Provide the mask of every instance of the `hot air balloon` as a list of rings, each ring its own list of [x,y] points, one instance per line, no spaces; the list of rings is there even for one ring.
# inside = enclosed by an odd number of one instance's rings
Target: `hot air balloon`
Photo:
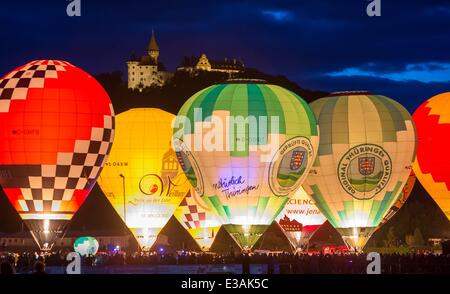
[[[297,191],[314,160],[318,142],[318,135],[315,117],[307,104],[297,94],[278,86],[267,84],[261,81],[232,80],[226,83],[211,86],[193,95],[181,108],[174,125],[174,145],[180,163],[190,182],[202,199],[216,214],[224,227],[243,250],[249,250],[278,215],[290,197]]]
[[[176,218],[188,232],[197,243],[203,251],[208,251],[214,241],[220,227],[220,222],[212,210],[204,202],[192,187],[190,191],[179,205],[174,214]]]
[[[411,194],[412,191],[414,187],[414,185],[416,181],[416,177],[413,171],[412,170],[405,185],[402,190],[398,199],[395,203],[390,209],[381,222],[379,226],[380,227],[390,220],[400,208],[404,205]]]
[[[95,255],[97,252],[99,248],[99,244],[97,240],[95,238],[87,236],[88,237],[81,237],[75,240],[74,245],[74,249],[80,256],[84,256]]]
[[[437,95],[431,98],[422,104],[413,114],[413,119],[416,125],[418,137],[418,142],[417,157],[414,166],[414,171],[419,181],[445,214],[450,221],[450,155],[448,148],[450,141],[450,92]]]
[[[172,132],[171,123],[175,116],[160,109],[146,108],[137,108],[116,115],[117,124],[115,142],[110,155],[100,176],[98,182],[101,188],[116,211],[134,235],[142,250],[149,250],[155,241],[160,231],[166,224],[189,190],[190,186],[178,162],[171,144]]]
[[[49,60],[37,60],[26,64],[10,72],[0,80],[0,183],[10,201],[30,231],[41,250],[50,250],[56,238],[61,236],[71,218],[85,200],[94,184],[111,148],[114,135],[114,114],[110,99],[104,90],[94,78],[80,69],[65,61]]]
[[[397,102],[389,98],[363,92],[359,93],[345,92],[336,94],[312,102],[311,106],[318,120],[320,135],[318,156],[303,186],[306,191],[329,221],[339,232],[348,246],[358,251],[362,249],[383,218],[398,198],[410,174],[415,155],[416,139],[414,124],[408,111]]]
[[[310,239],[317,230],[326,220],[325,216],[320,211],[314,203],[314,202],[306,193],[301,187],[287,203],[281,213],[277,216],[276,221],[296,251],[306,247]]]

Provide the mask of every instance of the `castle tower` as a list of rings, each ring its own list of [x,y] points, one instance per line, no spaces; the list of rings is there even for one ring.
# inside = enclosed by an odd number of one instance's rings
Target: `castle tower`
[[[148,55],[154,60],[157,65],[158,62],[159,52],[159,48],[156,41],[155,35],[153,29],[152,31],[152,35],[151,39],[149,43],[148,50]]]

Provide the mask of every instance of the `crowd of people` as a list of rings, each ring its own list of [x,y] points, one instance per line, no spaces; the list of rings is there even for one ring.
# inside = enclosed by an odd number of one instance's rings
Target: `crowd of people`
[[[19,272],[38,274],[46,274],[46,269],[45,271],[47,261],[52,261],[56,255],[52,253],[42,254],[25,252],[21,254],[15,253],[10,253],[9,252],[0,254],[0,274],[15,274],[19,268]]]
[[[95,256],[83,257],[82,262],[84,266],[108,267],[115,266],[122,266],[183,265],[232,264],[242,264],[242,273],[250,273],[250,264],[257,264],[264,265],[267,273],[296,274],[365,274],[368,264],[367,255],[348,252],[341,252],[330,254],[323,254],[319,253],[311,254],[300,253],[294,254],[285,252],[279,253],[267,253],[235,254],[231,252],[227,254],[199,253],[194,252],[181,251],[174,253],[150,252],[139,252],[127,254],[123,252],[100,253]],[[424,252],[404,255],[396,254],[381,255],[381,273],[388,274],[444,273],[450,273],[450,255],[437,255]],[[51,253],[3,253],[0,258],[1,262],[1,273],[35,273],[40,274],[45,273],[45,266],[64,266],[68,264],[66,258],[68,251],[59,251]]]

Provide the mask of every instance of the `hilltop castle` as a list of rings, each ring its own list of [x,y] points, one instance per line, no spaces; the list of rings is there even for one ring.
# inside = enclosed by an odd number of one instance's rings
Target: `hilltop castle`
[[[147,87],[164,85],[173,75],[165,69],[164,65],[158,61],[159,55],[159,48],[157,44],[154,32],[152,32],[152,36],[148,46],[147,55],[138,58],[133,54],[127,62],[128,72],[128,88],[135,89],[142,89]]]
[[[144,88],[158,86],[156,87],[162,86],[173,77],[173,73],[167,71],[162,63],[158,61],[160,51],[155,36],[153,31],[148,47],[147,54],[142,56],[139,58],[133,54],[127,62],[128,74],[128,88],[141,90]],[[231,77],[245,70],[244,64],[235,58],[231,59],[217,60],[209,60],[205,54],[203,54],[199,57],[185,57],[180,65],[177,69],[177,71],[183,71],[187,72],[191,75],[196,75],[202,71],[226,73]]]
[[[224,60],[209,60],[206,55],[207,54],[203,54],[199,57],[185,57],[181,64],[177,69],[177,71],[186,71],[194,75],[200,71],[218,72],[227,73],[230,77],[241,72],[245,70],[244,64],[236,59],[237,58],[229,59],[225,58]]]

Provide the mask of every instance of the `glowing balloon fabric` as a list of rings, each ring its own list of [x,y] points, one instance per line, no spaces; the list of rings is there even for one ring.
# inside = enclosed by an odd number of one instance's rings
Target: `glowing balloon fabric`
[[[450,221],[450,154],[449,150],[450,142],[450,91],[433,97],[428,100],[419,107],[413,115],[413,119],[416,124],[418,139],[418,144],[417,157],[414,166],[414,171],[419,181],[445,214]]]
[[[411,194],[412,191],[414,187],[414,185],[416,181],[416,177],[413,171],[411,171],[411,172],[406,183],[403,188],[398,199],[385,216],[380,224],[380,227],[391,219],[400,208],[404,205]]]
[[[291,195],[298,189],[312,164],[316,153],[318,141],[317,127],[314,115],[307,104],[297,95],[279,86],[241,81],[231,81],[228,83],[213,85],[193,95],[180,110],[175,124],[174,141],[178,157],[188,178],[203,200],[215,211],[225,228],[243,249],[250,249],[280,212]]]
[[[203,251],[208,251],[215,239],[221,224],[212,210],[203,201],[195,190],[191,188],[190,191],[183,200],[175,211],[174,215],[197,243]]]
[[[153,245],[160,231],[165,225],[189,190],[190,185],[178,163],[175,152],[171,147],[172,130],[171,125],[172,120],[175,116],[159,109],[145,108],[140,108],[127,111],[116,116],[117,125],[115,141],[111,153],[99,178],[98,183],[112,205],[136,238],[142,249],[147,250]]]
[[[54,60],[39,60],[31,62],[12,71],[0,80],[0,183],[9,199],[29,229],[41,249],[51,249],[55,239],[64,231],[67,224],[86,198],[94,184],[110,150],[114,135],[114,114],[109,97],[96,80],[87,73],[67,62]]]
[[[75,252],[76,252],[82,256],[86,256],[95,255],[97,252],[99,248],[99,244],[97,240],[95,238],[91,237],[79,237],[74,243],[74,248]]]
[[[306,193],[303,188],[300,188],[289,201],[288,201],[283,210],[276,219],[278,224],[295,249],[299,249],[307,245],[310,239],[316,231],[326,220],[325,216],[320,211],[314,203],[314,202]]]
[[[320,144],[317,158],[303,186],[306,191],[329,221],[340,233],[346,243],[353,248],[362,249],[387,212],[396,201],[410,174],[415,155],[416,141],[415,128],[409,113],[397,102],[384,96],[377,96],[364,93],[341,93],[312,102],[311,106],[317,116],[320,133]]]

